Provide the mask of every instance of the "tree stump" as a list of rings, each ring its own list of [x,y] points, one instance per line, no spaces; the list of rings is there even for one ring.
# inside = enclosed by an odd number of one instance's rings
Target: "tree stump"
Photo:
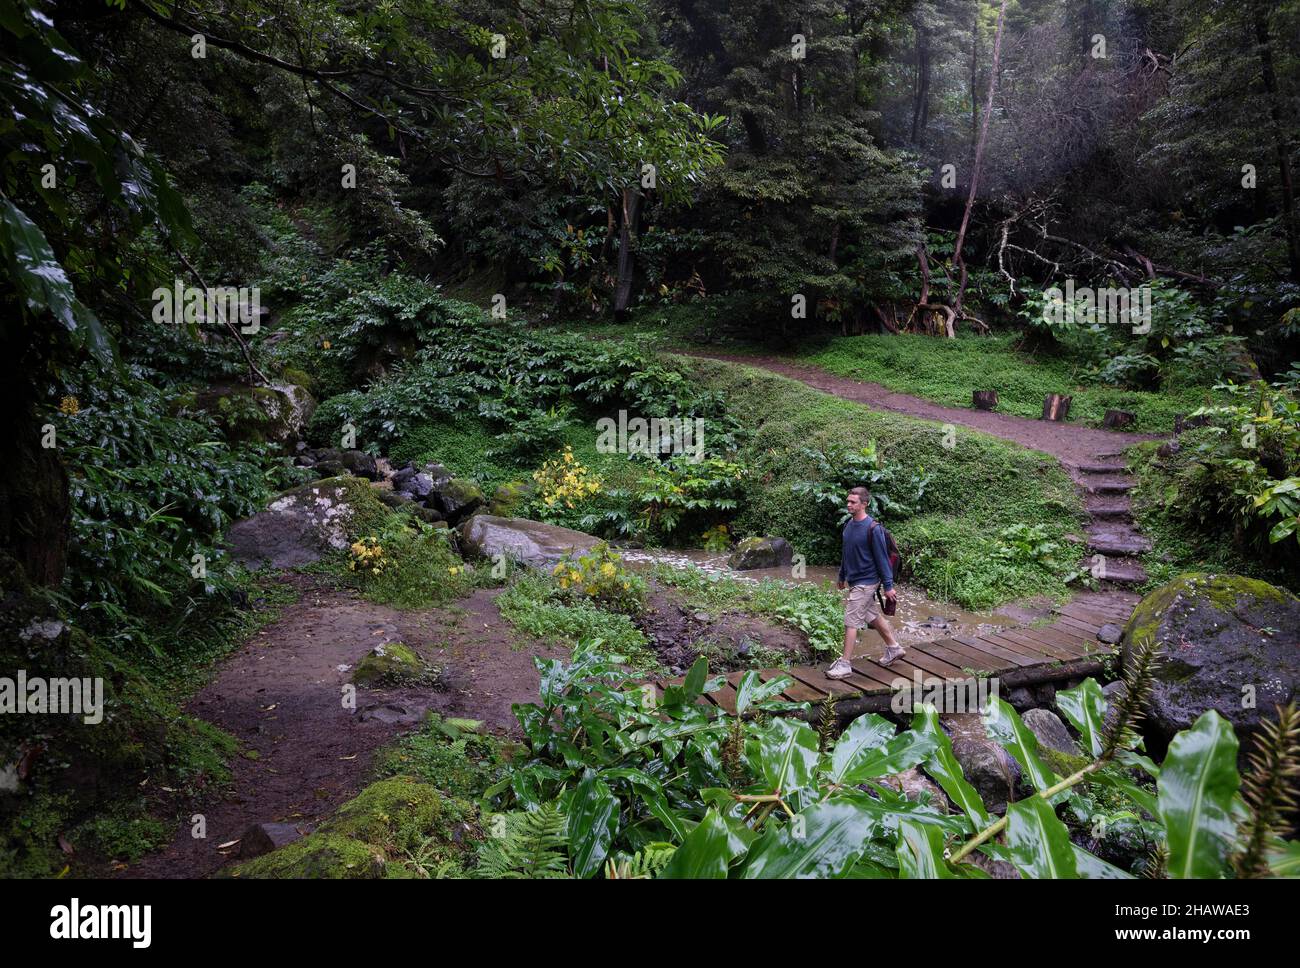
[[[998,405],[998,395],[996,391],[986,390],[975,390],[972,395],[972,405],[975,409],[985,411],[992,411],[996,409]]]
[[[1050,394],[1045,398],[1043,406],[1042,419],[1057,422],[1062,422],[1066,420],[1073,397],[1057,394]]]
[[[1104,416],[1102,425],[1105,429],[1120,430],[1132,426],[1136,420],[1135,413],[1114,409],[1108,409]]]
[[[1180,414],[1175,416],[1174,427],[1175,435],[1180,434],[1189,429],[1204,426],[1209,423],[1210,418],[1205,415],[1194,417]]]

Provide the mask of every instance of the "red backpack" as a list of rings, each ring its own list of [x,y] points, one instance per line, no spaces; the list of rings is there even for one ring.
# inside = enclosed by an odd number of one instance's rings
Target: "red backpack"
[[[892,533],[875,519],[872,520],[872,528],[880,527],[883,532],[887,557],[891,571],[896,577],[901,557]],[[871,531],[869,527],[868,544],[871,539]]]

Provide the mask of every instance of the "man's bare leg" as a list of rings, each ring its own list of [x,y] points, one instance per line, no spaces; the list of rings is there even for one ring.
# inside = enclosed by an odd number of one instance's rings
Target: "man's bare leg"
[[[856,643],[859,629],[853,628],[846,628],[845,631],[843,657],[846,661],[851,661]]]
[[[898,647],[898,643],[895,637],[891,626],[883,615],[880,615],[868,624],[881,636],[887,648]]]

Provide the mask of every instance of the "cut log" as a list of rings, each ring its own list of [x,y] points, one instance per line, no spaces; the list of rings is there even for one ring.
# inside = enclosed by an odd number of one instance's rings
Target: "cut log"
[[[1131,412],[1114,409],[1108,409],[1104,415],[1102,427],[1106,429],[1117,430],[1121,430],[1131,426],[1136,422],[1136,416]]]
[[[1057,394],[1050,394],[1045,398],[1043,406],[1042,419],[1057,422],[1064,422],[1067,418],[1073,397]]]
[[[1207,425],[1211,421],[1208,415],[1195,416],[1191,416],[1179,414],[1175,416],[1174,427],[1175,434],[1180,434],[1190,429]]]
[[[999,402],[997,392],[990,390],[975,390],[972,395],[972,406],[976,409],[986,411],[991,411],[996,410]]]

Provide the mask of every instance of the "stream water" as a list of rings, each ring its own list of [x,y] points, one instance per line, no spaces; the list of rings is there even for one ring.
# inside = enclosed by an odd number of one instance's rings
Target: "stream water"
[[[901,584],[896,586],[899,611],[889,619],[897,637],[904,644],[970,634],[1016,625],[1024,619],[1003,614],[965,611],[953,605],[934,602],[916,588]],[[718,554],[700,549],[675,550],[653,549],[620,549],[619,554],[632,567],[648,567],[661,564],[683,569],[693,567],[710,574],[751,582],[772,579],[792,584],[808,584],[834,590],[838,577],[838,568],[829,566],[805,566],[802,577],[795,577],[789,567],[740,571],[729,568],[726,554]],[[867,631],[868,641],[876,637]]]

